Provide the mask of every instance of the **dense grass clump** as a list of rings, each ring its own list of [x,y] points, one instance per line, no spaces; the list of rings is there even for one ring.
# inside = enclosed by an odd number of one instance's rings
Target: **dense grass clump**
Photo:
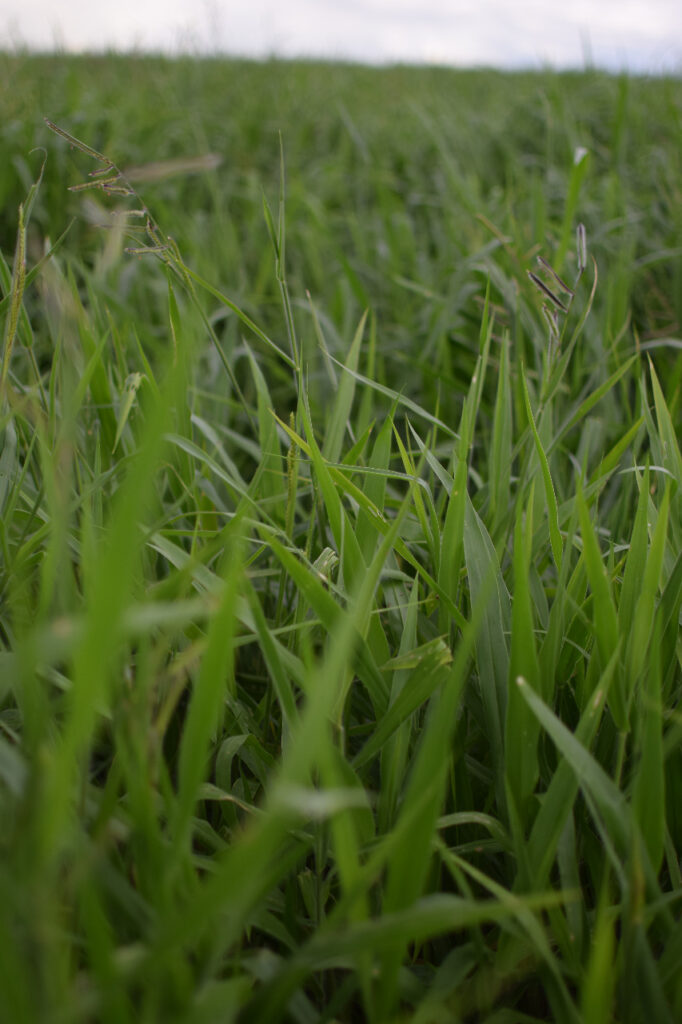
[[[682,458],[679,445],[682,368],[682,82],[584,75],[529,75],[294,64],[2,56],[0,233],[0,1018],[17,1024],[273,1022],[671,1022],[682,1018],[682,672]]]

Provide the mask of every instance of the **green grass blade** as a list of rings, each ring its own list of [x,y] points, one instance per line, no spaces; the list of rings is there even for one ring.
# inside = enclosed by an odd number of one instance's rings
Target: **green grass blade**
[[[379,510],[385,508],[385,500],[387,479],[385,474],[390,464],[391,446],[393,431],[393,421],[390,415],[383,422],[375,440],[369,460],[369,467],[378,472],[367,475],[364,482],[364,493],[375,509]],[[356,522],[356,534],[363,557],[367,563],[371,559],[377,543],[378,533],[376,525],[376,516],[361,508]]]
[[[614,843],[622,856],[629,850],[631,840],[628,811],[624,796],[581,742],[553,713],[522,677],[518,677],[516,683],[524,699],[569,765],[582,787],[592,798]]]
[[[341,620],[346,618],[345,612],[327,590],[314,571],[304,565],[272,536],[264,534],[278,558],[307,601],[319,617],[327,631],[331,633]],[[367,687],[378,713],[383,713],[388,703],[388,684],[377,667],[364,639],[360,633],[353,637],[353,646],[357,653],[357,668],[359,676]],[[362,629],[368,628],[366,621]]]
[[[566,755],[557,767],[545,794],[531,832],[528,845],[528,858],[532,878],[541,886],[546,884],[567,817],[570,813],[577,795],[580,777],[574,770],[570,760]],[[620,651],[618,647],[603,673],[592,698],[583,712],[575,731],[575,739],[584,749],[589,750],[597,734],[613,679],[619,669]]]
[[[484,587],[473,617],[455,652],[453,662],[439,695],[431,699],[428,716],[399,815],[415,822],[408,841],[402,844],[391,859],[383,907],[384,913],[389,915],[413,904],[422,891],[432,854],[432,841],[441,809],[447,764],[447,752],[455,726],[456,713],[466,679],[465,672],[488,608],[489,596]],[[401,950],[385,958],[381,971],[378,1000],[379,1012],[386,1015],[396,999],[396,979]]]
[[[512,408],[509,353],[510,339],[505,335],[502,339],[500,347],[500,362],[493,425],[490,464],[490,504],[491,532],[493,536],[506,520],[509,512],[509,498],[511,482],[512,454]]]
[[[659,871],[663,859],[665,832],[666,805],[663,736],[661,661],[660,652],[660,628],[653,632],[651,652],[641,694],[638,721],[638,737],[639,761],[634,782],[633,799],[633,809],[654,870]]]
[[[522,380],[526,413],[528,418],[535,443],[535,447],[540,464],[543,478],[547,508],[551,546],[555,563],[559,572],[561,571],[563,548],[559,527],[558,510],[556,495],[550,472],[548,461],[542,445],[532,412],[525,373],[522,367]]]
[[[577,499],[583,547],[583,555],[593,596],[593,609],[595,637],[601,660],[602,666],[606,666],[618,644],[619,639],[617,615],[610,584],[582,491],[578,490]],[[628,716],[625,691],[622,680],[616,680],[616,684],[610,690],[610,707],[618,728],[625,731],[628,727]]]
[[[340,458],[344,437],[348,428],[349,418],[353,402],[356,382],[356,378],[350,372],[342,374],[339,384],[322,451],[323,456],[330,462],[338,462]],[[348,354],[345,367],[349,371],[357,371],[361,347],[367,315],[365,311],[355,332]]]
[[[227,544],[223,562],[224,581],[218,607],[207,632],[206,646],[197,678],[193,688],[179,750],[177,818],[175,824],[177,846],[181,851],[187,841],[187,830],[199,787],[206,775],[209,747],[219,724],[221,711],[226,698],[234,689],[234,639],[236,624],[236,605],[243,568],[239,531],[232,527],[226,538]]]
[[[637,560],[633,568],[633,577],[636,572],[639,578],[639,586],[633,614],[628,624],[629,641],[626,656],[626,661],[632,685],[637,678],[645,660],[652,629],[660,585],[669,524],[670,488],[666,488],[654,529],[645,565],[642,565],[641,550],[635,552]],[[648,473],[641,484],[648,511]]]
[[[476,661],[491,757],[502,802],[502,767],[504,763],[504,724],[506,716],[507,690],[509,671],[509,655],[506,638],[510,633],[511,613],[509,594],[501,574],[496,553],[484,525],[467,495],[463,531],[464,559],[468,576],[472,601],[475,606],[485,589],[486,580],[493,578],[494,585],[484,613],[482,625],[476,641]]]
[[[536,720],[514,684],[516,678],[522,675],[536,692],[540,691],[539,668],[536,650],[532,607],[528,583],[533,525],[532,521],[533,489],[531,484],[524,529],[521,505],[517,509],[514,539],[514,593],[512,605],[511,646],[509,665],[509,692],[507,700],[505,731],[505,774],[506,784],[522,826],[527,825],[529,801],[539,777],[537,747],[539,728]]]
[[[444,680],[450,653],[441,641],[437,640],[412,652],[412,660],[409,667],[409,685],[403,687],[379,720],[371,736],[353,760],[354,767],[359,768],[366,765],[383,750],[387,741],[414,712],[430,698],[432,694]]]

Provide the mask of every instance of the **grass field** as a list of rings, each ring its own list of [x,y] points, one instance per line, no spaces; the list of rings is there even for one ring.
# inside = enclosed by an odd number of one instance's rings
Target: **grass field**
[[[351,67],[304,64],[0,56],[0,330],[0,1021],[16,1024],[321,1024],[327,1022],[671,1024],[682,1019],[682,454],[682,80]]]

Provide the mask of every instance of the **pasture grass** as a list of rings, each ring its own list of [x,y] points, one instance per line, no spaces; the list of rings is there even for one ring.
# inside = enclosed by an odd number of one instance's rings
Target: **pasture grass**
[[[18,1024],[441,1022],[671,1022],[682,1018],[682,716],[682,460],[679,444],[682,368],[682,85],[679,79],[347,67],[335,65],[1,56],[0,306],[0,1018]]]

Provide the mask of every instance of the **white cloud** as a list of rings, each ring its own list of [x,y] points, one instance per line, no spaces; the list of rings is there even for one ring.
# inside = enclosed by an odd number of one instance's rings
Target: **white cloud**
[[[68,50],[120,48],[223,51],[250,54],[315,55],[381,61],[392,60],[495,64],[499,66],[537,65],[547,62],[581,67],[587,50],[595,64],[637,70],[682,69],[682,11],[679,0],[575,0],[569,5],[548,4],[545,0],[480,0],[476,5],[464,0],[217,0],[116,0],[110,5],[84,0],[65,0],[57,6],[52,0],[0,0],[0,45],[19,43],[45,48],[57,44]]]

